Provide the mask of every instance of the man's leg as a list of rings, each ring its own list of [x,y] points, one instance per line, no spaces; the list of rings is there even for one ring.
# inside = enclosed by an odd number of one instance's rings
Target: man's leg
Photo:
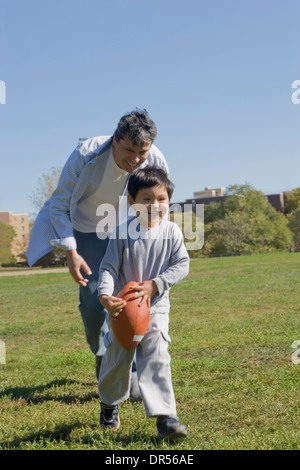
[[[103,240],[99,239],[95,233],[85,233],[74,231],[74,235],[77,242],[77,250],[87,263],[93,273],[89,276],[84,274],[89,280],[87,287],[80,286],[80,301],[79,308],[84,325],[86,338],[91,350],[95,354],[96,360],[96,373],[98,378],[101,361],[106,349],[104,343],[104,336],[108,330],[106,319],[106,311],[99,302],[97,290],[99,271],[99,267],[106,251],[109,239],[108,238]]]

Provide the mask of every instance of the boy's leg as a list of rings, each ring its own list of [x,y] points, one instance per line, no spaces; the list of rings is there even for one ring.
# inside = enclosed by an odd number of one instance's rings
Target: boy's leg
[[[136,355],[139,384],[140,390],[144,404],[147,417],[162,415],[171,416],[176,416],[176,405],[171,376],[170,357],[168,351],[168,347],[171,340],[168,333],[169,315],[167,314],[155,314],[151,315],[149,327],[145,336],[137,348]]]
[[[108,330],[106,319],[106,311],[99,302],[97,289],[99,274],[99,268],[106,251],[109,239],[100,240],[96,234],[92,233],[84,233],[74,230],[74,235],[77,242],[77,250],[87,263],[92,272],[92,276],[84,275],[90,280],[86,287],[80,286],[80,302],[79,307],[85,330],[86,338],[91,350],[95,354],[96,360],[96,374],[98,380],[101,362],[106,349],[104,342],[104,337]],[[133,383],[133,402],[140,399],[138,391],[134,390],[135,383]],[[135,370],[135,359],[133,365],[133,370]]]
[[[121,347],[116,339],[114,334],[110,328],[109,331],[105,336],[105,341],[106,351],[103,357],[99,376],[98,387],[99,395],[101,402],[108,406],[114,406],[119,404],[129,398],[132,362],[134,357],[135,349],[127,351]]]

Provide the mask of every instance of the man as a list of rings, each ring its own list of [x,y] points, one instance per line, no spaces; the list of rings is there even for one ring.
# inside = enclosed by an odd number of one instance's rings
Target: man
[[[136,110],[122,117],[112,137],[96,137],[86,140],[77,147],[70,156],[63,169],[56,189],[50,198],[44,205],[35,222],[26,255],[30,266],[56,246],[65,250],[69,271],[80,287],[80,302],[79,307],[84,325],[87,341],[96,358],[96,373],[98,378],[102,358],[105,351],[104,336],[107,331],[107,325],[105,319],[106,312],[99,302],[97,296],[97,287],[99,267],[108,245],[109,235],[115,227],[111,223],[108,230],[98,229],[104,217],[101,208],[106,204],[115,209],[117,214],[115,226],[127,217],[127,182],[129,177],[137,168],[150,164],[164,169],[168,174],[168,168],[164,156],[153,144],[157,131],[154,122],[150,119],[146,110]]]

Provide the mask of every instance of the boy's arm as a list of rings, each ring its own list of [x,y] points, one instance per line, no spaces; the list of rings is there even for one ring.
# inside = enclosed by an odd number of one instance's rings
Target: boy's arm
[[[120,238],[119,233],[119,227],[117,227],[112,233],[104,256],[101,263],[99,268],[98,289],[98,296],[103,295],[111,295],[113,294],[115,282],[118,277],[120,268],[122,263],[124,243],[123,239]]]
[[[114,287],[122,261],[123,245],[123,241],[118,238],[118,229],[112,235],[108,245],[106,253],[102,261],[99,269],[98,292],[98,297],[100,302],[112,318],[116,318],[121,310],[126,304],[126,302],[112,295],[114,291]]]
[[[172,224],[173,228],[173,237],[171,240],[172,244],[173,242],[171,258],[169,267],[161,274],[152,280],[156,283],[158,295],[160,295],[165,291],[169,289],[173,286],[178,283],[188,275],[189,271],[189,256],[185,246],[183,236],[181,231],[176,224]]]
[[[140,305],[151,298],[155,293],[159,296],[164,292],[179,282],[189,274],[189,256],[185,247],[182,233],[177,225],[173,224],[173,231],[171,240],[172,246],[172,251],[169,268],[160,275],[148,281],[145,281],[133,289],[139,292],[132,297],[137,298],[141,297]]]
[[[109,314],[112,319],[116,319],[116,318],[122,310],[122,308],[126,306],[126,301],[123,300],[113,296],[103,295],[99,295],[99,300],[103,307],[107,310]]]
[[[139,298],[141,298],[141,302],[140,300],[139,305],[140,307],[144,302],[148,302],[148,305],[150,305],[150,301],[151,297],[157,293],[158,293],[158,289],[156,284],[154,280],[148,280],[150,281],[145,281],[141,283],[137,286],[130,287],[131,290],[137,291],[132,297],[132,299]]]

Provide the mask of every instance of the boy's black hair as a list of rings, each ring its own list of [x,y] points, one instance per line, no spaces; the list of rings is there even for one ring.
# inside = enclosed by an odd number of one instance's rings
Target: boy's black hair
[[[140,189],[144,188],[148,188],[156,186],[164,186],[167,191],[169,199],[170,200],[172,196],[174,188],[173,184],[168,177],[167,173],[163,169],[153,166],[144,166],[146,167],[137,170],[133,173],[131,175],[128,182],[128,192],[134,201],[137,194]]]

